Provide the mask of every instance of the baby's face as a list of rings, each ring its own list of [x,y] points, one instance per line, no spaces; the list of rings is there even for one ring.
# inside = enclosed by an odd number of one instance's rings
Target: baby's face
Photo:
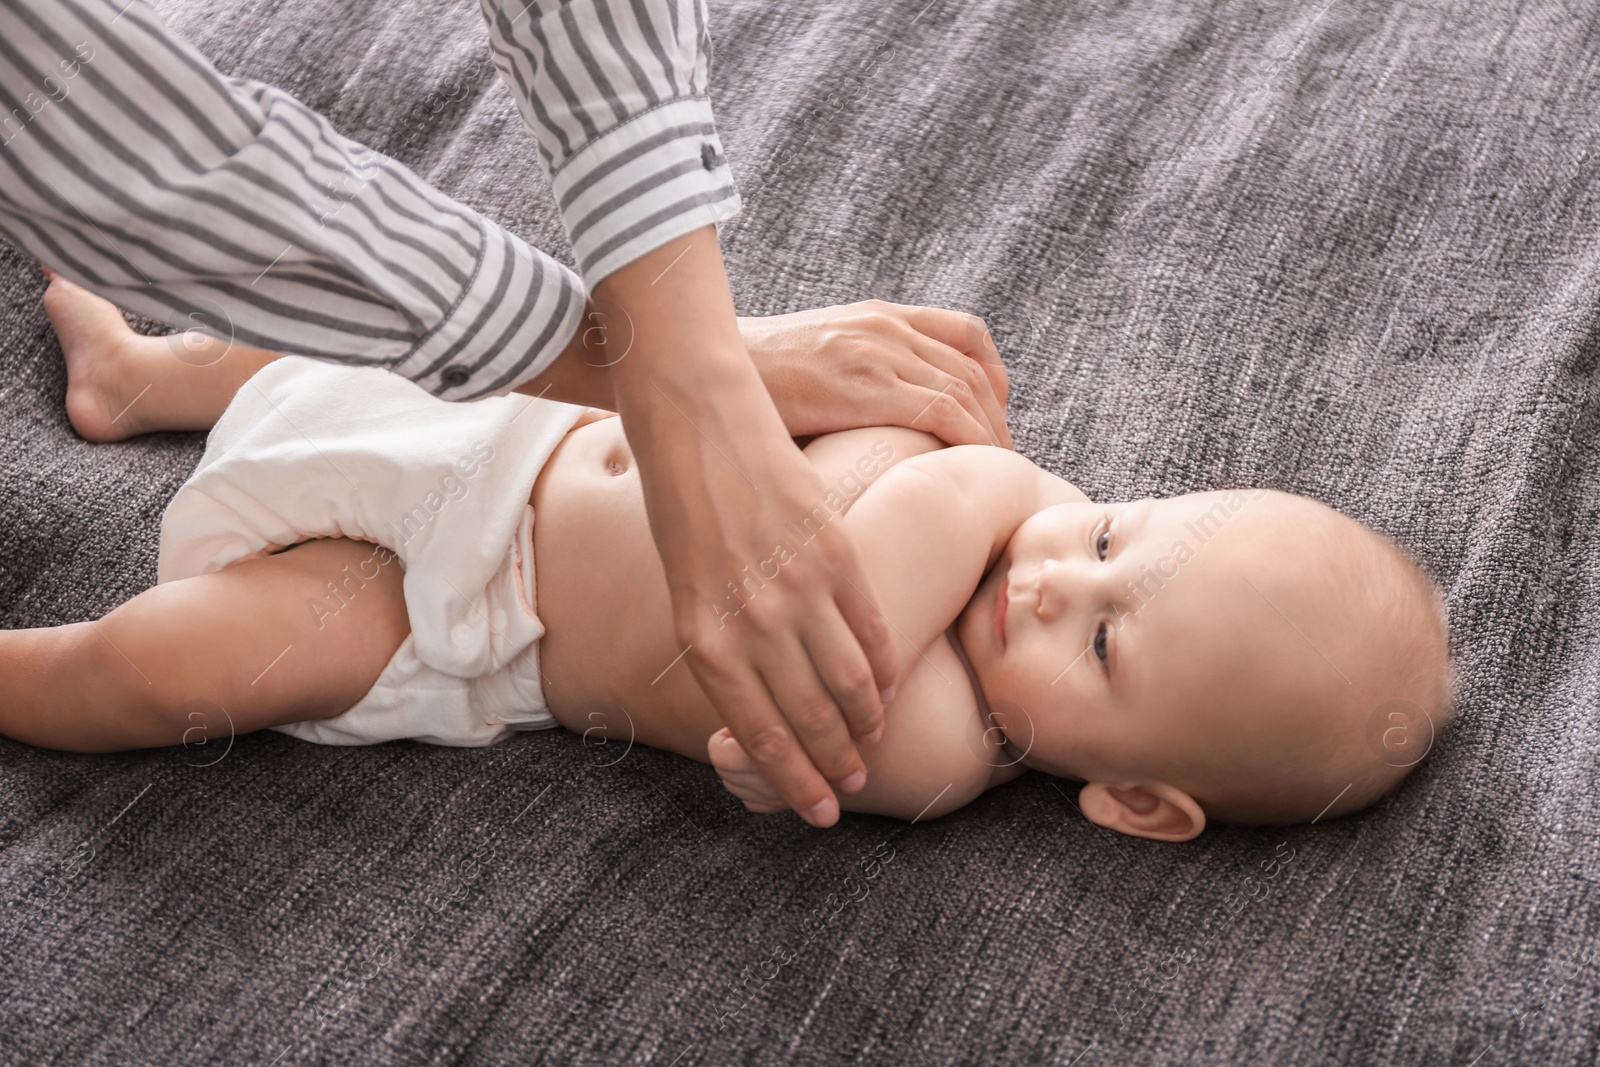
[[[958,636],[982,687],[995,723],[1027,765],[1061,776],[1090,780],[1139,779],[1218,742],[1219,731],[1247,731],[1264,703],[1249,697],[1284,680],[1284,672],[1304,668],[1282,613],[1248,580],[1257,567],[1271,570],[1254,522],[1240,521],[1266,494],[1259,491],[1226,491],[1112,504],[1070,503],[1048,507],[1023,522],[956,622]]]

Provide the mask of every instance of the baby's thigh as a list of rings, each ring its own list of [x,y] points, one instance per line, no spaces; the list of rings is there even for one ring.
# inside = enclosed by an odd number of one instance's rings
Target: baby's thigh
[[[147,635],[180,661],[172,664],[191,698],[214,703],[227,710],[233,733],[245,733],[281,724],[336,716],[357,703],[370,689],[410,631],[399,562],[390,551],[372,543],[342,538],[322,538],[304,542],[277,554],[242,561],[212,573],[158,586],[143,595],[163,600],[151,629],[164,631]]]

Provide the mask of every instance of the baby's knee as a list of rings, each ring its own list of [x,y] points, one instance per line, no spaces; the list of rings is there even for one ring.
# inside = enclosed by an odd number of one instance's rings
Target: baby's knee
[[[174,687],[174,677],[163,662],[154,661],[118,617],[108,616],[97,621],[62,628],[61,638],[68,644],[76,678],[61,694],[50,747],[81,752],[108,752],[179,744],[189,724],[184,720],[186,697]]]

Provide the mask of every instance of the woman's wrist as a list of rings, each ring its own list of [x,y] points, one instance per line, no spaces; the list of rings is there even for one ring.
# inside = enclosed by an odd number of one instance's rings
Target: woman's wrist
[[[669,372],[643,382],[617,386],[617,409],[623,417],[624,430],[643,471],[657,460],[674,466],[691,455],[721,456],[746,478],[762,483],[778,458],[772,454],[777,447],[794,451],[794,446],[776,406],[747,359],[702,350],[671,367]]]
[[[673,434],[675,424],[688,433],[704,432],[720,446],[730,437],[748,440],[751,429],[769,422],[774,436],[783,435],[782,422],[741,336],[714,228],[708,225],[639,258],[601,280],[593,297],[615,402],[627,428],[653,440],[660,434]]]
[[[593,302],[589,299],[577,330],[554,362],[541,373],[513,388],[515,392],[581,406],[614,411],[616,403],[599,314]]]

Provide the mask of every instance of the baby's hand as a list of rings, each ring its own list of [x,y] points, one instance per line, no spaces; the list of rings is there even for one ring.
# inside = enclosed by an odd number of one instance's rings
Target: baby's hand
[[[708,739],[708,755],[726,788],[745,803],[747,809],[759,813],[771,813],[789,810],[789,806],[767,780],[761,771],[725,726]]]

